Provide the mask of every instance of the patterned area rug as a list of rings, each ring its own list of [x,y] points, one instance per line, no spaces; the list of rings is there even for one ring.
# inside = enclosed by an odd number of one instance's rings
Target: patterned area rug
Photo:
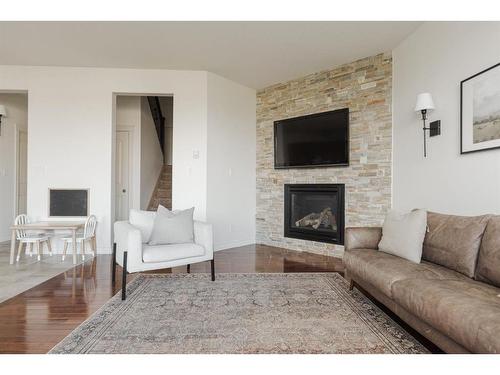
[[[122,302],[118,294],[55,347],[49,353],[427,353],[426,349],[357,290],[350,292],[346,281],[337,273],[302,273],[298,274],[218,274],[216,282],[211,282],[207,274],[141,275],[129,285],[127,301]]]

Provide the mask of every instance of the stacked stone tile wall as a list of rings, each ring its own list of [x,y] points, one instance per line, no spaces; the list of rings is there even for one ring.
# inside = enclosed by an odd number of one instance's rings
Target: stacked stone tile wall
[[[274,85],[261,90],[257,94],[257,212],[256,217],[257,243],[322,254],[339,256],[343,255],[343,246],[288,238],[283,236],[284,183],[344,183],[346,187],[346,226],[379,225],[383,222],[384,215],[391,206],[391,177],[392,123],[391,105],[392,61],[391,55],[387,53],[365,58],[327,71],[323,71],[284,83]],[[350,166],[344,167],[285,169],[274,169],[273,122],[278,120],[347,107],[350,111]]]

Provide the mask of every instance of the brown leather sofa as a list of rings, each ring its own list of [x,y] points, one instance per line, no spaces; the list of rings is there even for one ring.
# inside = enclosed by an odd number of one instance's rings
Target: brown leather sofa
[[[358,285],[390,309],[404,321],[444,351],[451,353],[500,353],[500,216],[491,216],[465,217],[433,213],[428,212],[428,227],[423,246],[422,262],[418,264],[377,250],[382,233],[382,228],[346,228],[344,261],[347,279],[351,280],[351,285]]]

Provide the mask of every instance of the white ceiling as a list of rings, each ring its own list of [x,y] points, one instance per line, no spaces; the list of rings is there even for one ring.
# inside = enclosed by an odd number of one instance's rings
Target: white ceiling
[[[375,54],[391,50],[419,26],[420,22],[335,22],[0,22],[0,65],[30,65],[165,69],[192,70],[207,70],[248,86],[258,89]]]

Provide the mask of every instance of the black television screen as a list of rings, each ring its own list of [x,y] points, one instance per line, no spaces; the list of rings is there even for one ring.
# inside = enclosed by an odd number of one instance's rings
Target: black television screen
[[[330,166],[345,166],[349,164],[349,108],[337,110],[282,120],[274,122],[274,150],[275,168],[311,167]]]

